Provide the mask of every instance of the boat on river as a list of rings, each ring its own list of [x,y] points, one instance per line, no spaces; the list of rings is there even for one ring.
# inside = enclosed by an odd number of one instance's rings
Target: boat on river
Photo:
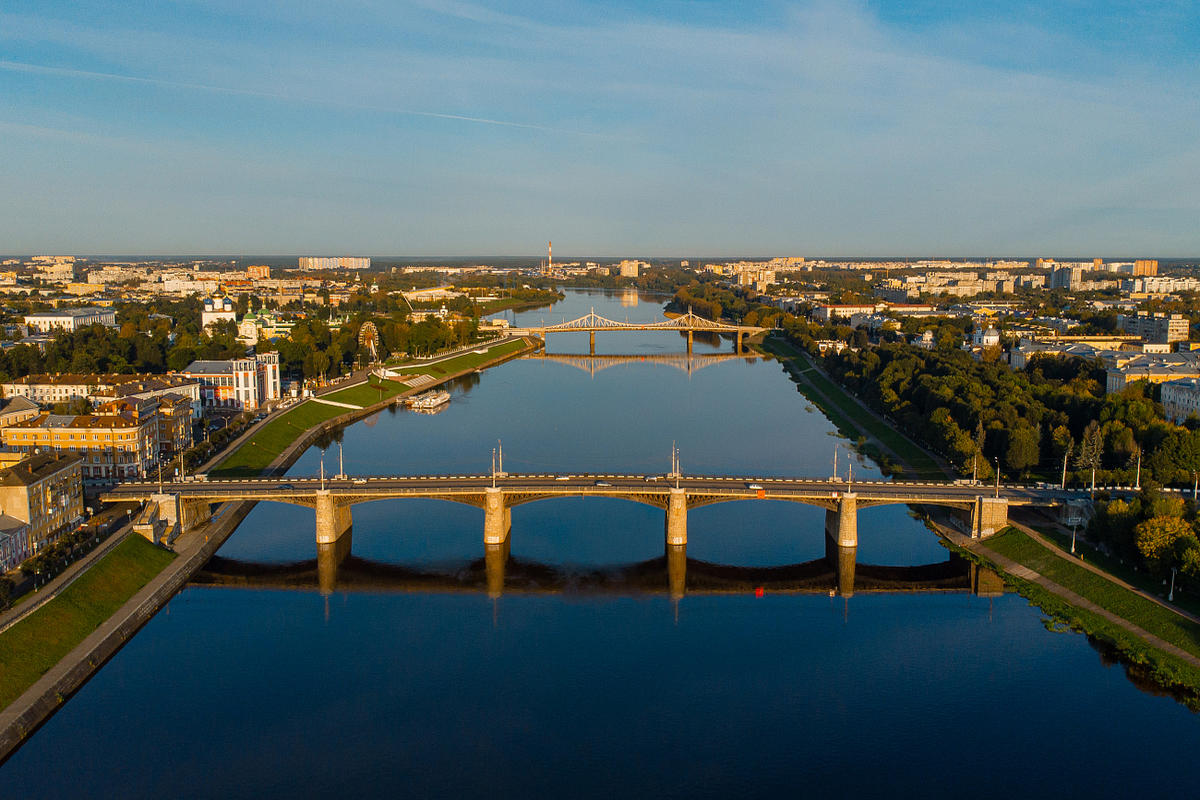
[[[451,396],[449,392],[444,390],[435,390],[416,395],[409,399],[408,403],[410,408],[417,410],[431,410],[442,406],[449,402]]]

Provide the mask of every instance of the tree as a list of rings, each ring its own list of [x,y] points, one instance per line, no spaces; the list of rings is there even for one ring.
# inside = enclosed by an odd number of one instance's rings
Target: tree
[[[1153,517],[1135,526],[1134,532],[1135,541],[1138,552],[1152,571],[1161,573],[1175,564],[1177,552],[1185,551],[1188,539],[1198,544],[1195,533],[1190,525],[1183,519],[1176,517]]]
[[[1094,470],[1099,468],[1103,451],[1104,443],[1100,423],[1093,419],[1084,430],[1082,439],[1076,453],[1075,464],[1078,470]]]
[[[1040,437],[1036,429],[1028,426],[1020,426],[1012,432],[1004,461],[1011,470],[1023,474],[1031,467],[1036,465],[1039,461],[1039,441]]]

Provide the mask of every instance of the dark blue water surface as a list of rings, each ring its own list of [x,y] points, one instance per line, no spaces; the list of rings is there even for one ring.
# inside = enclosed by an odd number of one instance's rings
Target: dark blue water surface
[[[1040,614],[1015,595],[986,600],[966,594],[745,595],[591,595],[368,593],[194,587],[182,592],[0,769],[6,797],[526,796],[1075,796],[1189,795],[1197,777],[1198,718],[1171,699],[1141,692],[1080,636],[1045,631]],[[499,438],[508,471],[666,473],[675,441],[686,473],[828,476],[837,439],[832,425],[805,401],[775,362],[732,360],[690,370],[650,359],[611,366],[536,358],[513,361],[458,385],[444,413],[385,412],[343,431],[344,468],[354,474],[487,472]],[[512,511],[511,559],[575,569],[629,564],[663,556],[662,511],[618,500],[560,499],[519,506]],[[688,557],[728,565],[776,567],[823,557],[822,510],[753,500],[694,509],[689,516]],[[482,511],[424,499],[378,502],[354,507],[353,556],[420,568],[482,558]],[[314,558],[312,511],[262,503],[220,551],[224,558],[277,564]],[[904,566],[946,561],[946,550],[903,506],[860,511],[859,563]],[[571,319],[591,309],[618,320],[661,320],[658,299],[575,291],[552,309],[517,314],[524,321]],[[598,334],[597,351],[646,356],[684,352],[678,333]],[[550,353],[587,353],[587,335],[558,335],[549,341]],[[318,473],[320,450],[313,448],[290,471],[297,475]],[[732,344],[696,339],[697,355],[731,352]],[[855,476],[878,477],[875,467],[855,461]],[[337,445],[325,452],[327,472],[336,469]],[[838,466],[844,476],[848,457],[843,443]]]

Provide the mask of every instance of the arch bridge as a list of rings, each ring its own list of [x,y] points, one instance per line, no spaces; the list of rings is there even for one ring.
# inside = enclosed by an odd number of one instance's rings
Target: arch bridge
[[[1006,526],[1009,506],[1054,507],[1080,497],[1079,492],[1026,486],[990,487],[969,483],[867,481],[850,484],[847,480],[803,478],[608,474],[435,475],[323,479],[305,478],[226,480],[193,480],[159,484],[151,481],[122,483],[102,497],[108,501],[141,500],[150,504],[148,512],[159,521],[150,530],[186,530],[207,520],[211,504],[229,501],[280,502],[314,508],[317,547],[347,553],[354,505],[384,499],[433,498],[482,508],[484,547],[507,552],[513,506],[559,497],[591,497],[618,498],[653,506],[664,511],[666,549],[686,548],[688,510],[722,502],[769,500],[798,503],[824,508],[827,557],[840,563],[839,573],[848,571],[851,586],[858,538],[857,513],[860,508],[892,504],[936,505],[959,509],[968,520],[972,537],[987,537]]]
[[[592,309],[589,313],[576,319],[555,324],[523,327],[512,332],[538,335],[547,343],[549,333],[589,332],[590,353],[595,354],[595,336],[597,332],[630,331],[673,331],[687,333],[687,352],[692,353],[695,331],[708,332],[735,336],[737,353],[742,353],[744,336],[762,333],[769,329],[756,326],[747,326],[711,320],[694,314],[690,309],[686,314],[656,322],[620,322],[600,316]]]

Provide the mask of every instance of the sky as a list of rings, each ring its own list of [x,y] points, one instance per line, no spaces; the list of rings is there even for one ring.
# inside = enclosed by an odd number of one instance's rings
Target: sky
[[[503,4],[462,0],[6,0],[0,7],[0,253],[242,253],[452,256],[537,254],[553,238],[557,259],[578,255],[1142,256],[1200,257],[1200,2],[949,0],[771,2],[696,0],[523,0]]]

